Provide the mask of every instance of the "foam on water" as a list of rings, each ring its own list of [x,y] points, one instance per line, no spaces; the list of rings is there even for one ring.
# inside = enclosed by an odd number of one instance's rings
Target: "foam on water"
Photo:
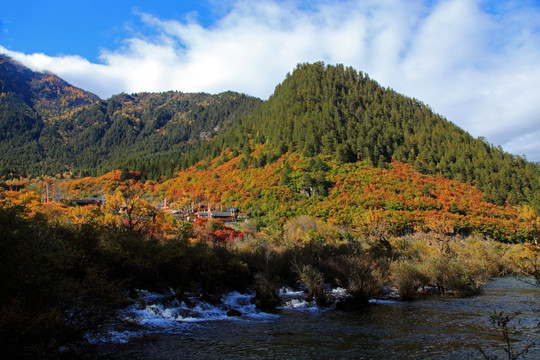
[[[262,318],[274,315],[264,313],[257,309],[253,300],[255,295],[251,294],[241,294],[237,292],[232,292],[223,296],[219,304],[215,305],[204,301],[197,297],[189,298],[189,305],[176,299],[173,292],[162,294],[151,293],[146,291],[138,291],[138,299],[130,306],[122,310],[122,315],[125,320],[145,326],[163,328],[178,328],[179,324],[221,320],[229,320],[241,318]],[[234,311],[237,316],[229,316],[230,311]]]
[[[324,307],[318,306],[315,300],[309,301],[306,300],[306,293],[303,289],[298,290],[287,288],[280,289],[279,295],[283,305],[278,309],[287,310],[292,310],[316,312],[325,311],[333,309],[338,301],[348,296],[346,289],[340,288],[331,288],[327,285],[326,291],[329,302],[328,306]]]
[[[399,300],[383,299],[371,299],[370,298],[369,303],[376,304],[400,304],[403,302],[397,301]]]
[[[305,300],[299,299],[292,299],[290,300],[285,302],[282,307],[279,308],[283,309],[287,309],[304,310],[315,311],[319,311],[320,309],[314,301],[309,302]]]
[[[307,311],[305,310],[313,311],[317,311],[318,307],[314,301],[309,302],[305,300],[306,295],[303,290],[296,290],[289,287],[284,287],[279,290],[279,297],[281,301],[282,305],[277,309],[286,310],[300,310]]]
[[[198,296],[193,296],[184,301],[179,301],[172,290],[162,293],[155,293],[144,290],[137,290],[135,299],[131,305],[121,310],[120,314],[125,322],[144,327],[136,330],[117,329],[109,332],[108,337],[112,342],[123,343],[128,342],[130,338],[138,337],[150,333],[183,333],[191,329],[198,323],[213,321],[243,321],[258,320],[278,317],[281,315],[265,313],[257,309],[254,300],[256,296],[252,293],[244,294],[234,291],[222,296],[218,304],[212,304],[203,300]],[[331,303],[329,307],[319,307],[315,301],[306,301],[306,292],[302,289],[296,289],[284,287],[279,290],[281,305],[278,310],[295,311],[320,312],[335,308],[336,303],[347,296],[347,291],[342,288],[327,289],[327,293]],[[385,300],[371,300],[371,302],[380,304],[395,303],[395,301]]]
[[[339,287],[337,288],[331,289],[330,292],[331,295],[336,298],[340,298],[340,299],[345,297],[348,295],[346,289]]]
[[[300,289],[296,289],[296,290],[289,287],[282,287],[279,291],[279,295],[281,298],[286,297],[300,297],[305,296],[305,294],[304,290]]]

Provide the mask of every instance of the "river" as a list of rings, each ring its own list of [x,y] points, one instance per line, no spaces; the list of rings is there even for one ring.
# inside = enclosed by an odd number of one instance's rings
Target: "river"
[[[492,356],[503,359],[507,357],[503,349],[505,343],[500,331],[491,321],[490,316],[501,311],[508,314],[519,313],[510,324],[511,349],[517,351],[535,342],[521,359],[540,359],[540,289],[515,278],[508,277],[493,279],[487,282],[481,294],[472,297],[460,298],[432,296],[408,303],[393,301],[374,301],[373,305],[361,312],[345,313],[334,308],[322,309],[298,299],[300,293],[292,291],[282,294],[286,303],[275,315],[258,312],[250,303],[250,297],[234,293],[225,299],[226,305],[218,308],[204,303],[189,307],[177,302],[165,306],[149,301],[142,306],[126,309],[125,315],[145,327],[137,333],[119,332],[115,357],[146,359],[460,359],[483,358],[480,349]],[[243,315],[239,317],[227,317],[226,311],[231,308],[239,309]],[[147,294],[147,299],[151,299],[153,294]]]

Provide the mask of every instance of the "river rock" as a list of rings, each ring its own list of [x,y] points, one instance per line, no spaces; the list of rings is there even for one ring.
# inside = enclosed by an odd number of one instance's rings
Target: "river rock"
[[[231,317],[235,317],[242,316],[242,313],[239,311],[235,309],[231,309],[227,311],[227,316]]]

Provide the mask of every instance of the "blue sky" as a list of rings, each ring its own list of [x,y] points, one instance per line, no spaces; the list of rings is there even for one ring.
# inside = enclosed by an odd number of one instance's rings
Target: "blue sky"
[[[335,1],[267,0],[185,1],[163,0],[148,1],[58,0],[0,0],[0,53],[5,53],[37,71],[52,71],[73,84],[106,98],[120,92],[180,90],[185,92],[202,91],[213,93],[234,90],[266,99],[297,63],[323,61],[330,64],[341,63],[365,72],[380,83],[408,96],[415,97],[476,137],[480,136],[514,154],[526,155],[529,160],[540,161],[540,0],[345,0]]]
[[[15,1],[2,0],[0,15],[0,43],[7,48],[27,53],[44,53],[48,55],[79,55],[93,62],[98,62],[101,49],[113,49],[121,46],[124,39],[136,36],[153,34],[153,30],[142,22],[138,14],[147,13],[160,17],[184,20],[194,16],[203,24],[207,26],[217,17],[210,2],[199,1],[158,0],[154,1],[98,0],[26,0]]]

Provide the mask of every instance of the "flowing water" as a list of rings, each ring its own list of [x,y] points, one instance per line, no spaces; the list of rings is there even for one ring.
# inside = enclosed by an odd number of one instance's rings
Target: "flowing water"
[[[333,308],[323,309],[301,300],[301,292],[289,291],[281,294],[285,305],[275,314],[260,313],[251,303],[251,296],[232,293],[223,299],[223,304],[216,306],[205,303],[187,305],[176,300],[165,300],[169,295],[142,294],[145,301],[124,310],[124,316],[142,325],[144,329],[137,331],[120,331],[114,334],[117,342],[116,357],[144,359],[460,359],[483,358],[480,349],[501,359],[508,358],[503,348],[505,343],[500,331],[489,319],[494,312],[507,314],[520,313],[510,324],[511,348],[516,351],[535,343],[521,359],[540,359],[540,289],[515,278],[497,278],[488,282],[479,296],[459,298],[433,296],[408,303],[393,301],[378,301],[362,312],[346,313]],[[229,317],[226,312],[232,309],[240,311],[243,316]],[[338,288],[333,295],[340,295]]]

